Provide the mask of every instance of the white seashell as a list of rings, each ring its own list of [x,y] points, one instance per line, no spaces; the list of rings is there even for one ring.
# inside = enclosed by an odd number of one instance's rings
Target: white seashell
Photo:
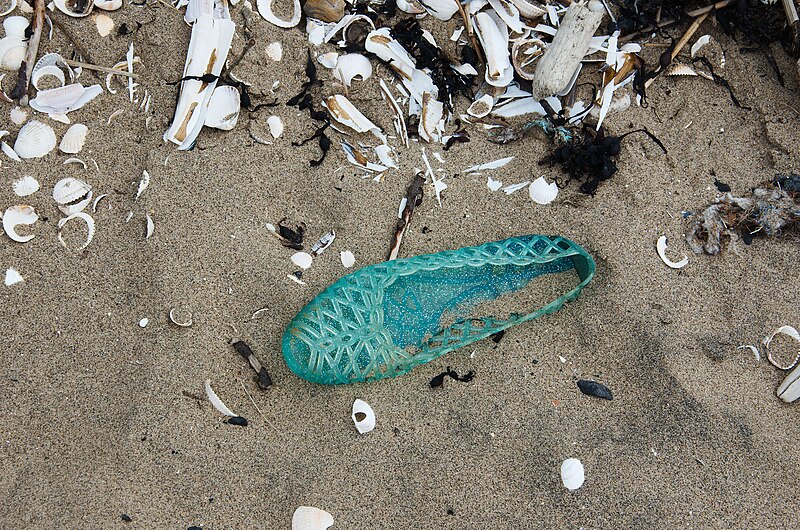
[[[0,150],[10,158],[18,162],[22,161],[20,157],[14,151],[9,144],[4,141],[0,141]],[[9,134],[8,131],[0,131],[0,138],[2,138],[6,135]]]
[[[92,17],[95,23],[98,32],[101,37],[105,37],[110,34],[114,27],[114,22],[112,18],[102,13],[98,13]]]
[[[573,458],[569,458],[562,463],[560,471],[563,484],[570,491],[574,491],[578,489],[583,485],[585,478],[584,471],[584,467],[580,460]]]
[[[4,11],[0,12],[0,17],[5,17],[16,9],[18,3],[17,0],[11,0],[9,7]]]
[[[464,170],[466,174],[479,172],[481,171],[498,169],[505,166],[512,161],[516,157],[512,156],[510,157],[506,157],[492,161],[470,167]]]
[[[535,19],[540,18],[547,14],[546,10],[526,0],[511,0],[512,2],[518,10],[521,16],[528,19]]]
[[[443,116],[444,110],[444,105],[433,97],[430,93],[426,92],[423,95],[423,106],[420,118],[418,130],[420,138],[428,142],[437,143],[441,141],[442,134],[444,130],[444,120]]]
[[[51,66],[54,66],[59,68],[66,72],[69,76],[70,82],[71,84],[75,79],[76,75],[72,68],[68,65],[63,57],[57,53],[48,53],[44,55],[36,62],[32,71],[32,79],[35,72],[40,69]]]
[[[704,46],[709,43],[711,38],[710,35],[704,35],[699,37],[695,43],[691,46],[690,55],[691,58],[694,58],[697,52]]]
[[[16,37],[25,38],[25,31],[28,27],[30,23],[26,17],[20,16],[12,16],[4,19],[3,26],[6,37]],[[5,16],[5,14],[0,14],[0,16]]]
[[[283,53],[282,44],[279,42],[273,42],[266,47],[266,53],[267,57],[273,61],[277,62],[281,61]]]
[[[534,202],[541,205],[545,205],[551,203],[556,197],[558,193],[558,188],[555,182],[547,183],[544,177],[539,177],[530,184],[529,191],[529,195]]]
[[[697,76],[698,74],[696,70],[692,67],[688,65],[679,63],[674,63],[669,66],[665,72],[665,75],[670,76]]]
[[[295,511],[292,517],[292,530],[325,530],[334,524],[334,520],[330,513],[314,507],[300,506]]]
[[[40,83],[43,78],[50,77],[55,77],[59,82],[59,87],[63,87],[66,84],[64,71],[57,66],[52,64],[50,65],[45,65],[34,69],[31,78],[31,83],[37,90],[44,90]]]
[[[10,286],[24,281],[23,277],[21,276],[19,272],[12,268],[6,270],[4,282],[6,286]]]
[[[140,320],[138,323],[139,327],[144,328],[149,324],[149,319],[145,317],[145,318],[140,319]]]
[[[179,327],[191,327],[193,324],[193,316],[191,311],[172,308],[169,312],[169,318],[172,323]]]
[[[137,200],[147,188],[150,182],[150,176],[147,170],[143,170],[142,175],[137,187],[137,192],[135,196],[135,200]]]
[[[40,121],[32,120],[25,124],[19,132],[14,145],[14,152],[22,158],[26,159],[43,157],[55,148],[56,144],[56,138],[55,133],[50,126]]]
[[[146,214],[146,226],[145,239],[148,239],[153,235],[154,231],[154,222],[151,217],[150,214]]]
[[[516,6],[512,3],[504,0],[488,0],[489,5],[491,6],[503,22],[507,25],[509,29],[515,33],[520,34],[524,33],[525,27],[520,18],[520,13]]]
[[[16,195],[23,197],[28,196],[39,190],[40,187],[38,182],[33,176],[24,176],[12,183],[12,187]]]
[[[670,259],[666,257],[667,240],[666,236],[661,235],[657,241],[656,247],[659,256],[666,265],[671,268],[675,269],[679,269],[685,267],[688,263],[688,257],[685,255],[680,261],[676,262],[671,261]]]
[[[65,160],[64,159],[63,165],[76,164],[83,166],[83,169],[87,169],[87,165],[86,162],[81,159],[74,157],[72,157]]]
[[[257,7],[258,11],[264,19],[281,28],[290,28],[296,26],[300,21],[302,13],[300,2],[299,0],[293,0],[293,12],[292,17],[288,20],[284,20],[277,17],[272,10],[272,0],[257,0]]]
[[[72,154],[79,153],[82,149],[85,142],[88,131],[88,128],[83,124],[77,124],[71,125],[64,135],[59,145],[59,150],[65,153]]]
[[[25,57],[27,46],[21,37],[11,36],[0,39],[0,70],[16,71],[20,68],[21,64]]]
[[[96,213],[99,202],[104,198],[108,196],[108,194],[101,194],[94,199],[92,205],[92,213]],[[110,204],[109,207],[110,209]]]
[[[121,8],[124,0],[94,0],[94,6],[102,10],[107,11],[115,11]]]
[[[94,6],[92,0],[52,0],[58,10],[72,17],[84,17],[90,14]]]
[[[356,399],[352,407],[352,412],[351,416],[357,430],[361,435],[369,432],[375,428],[376,422],[375,413],[369,404],[360,399]],[[358,419],[359,415],[363,415],[363,419]]]
[[[67,217],[61,219],[58,223],[58,239],[64,248],[68,248],[68,247],[62,236],[62,232],[63,228],[70,220],[77,219],[83,220],[87,226],[87,234],[84,243],[75,250],[80,251],[86,248],[91,242],[95,233],[95,226],[93,218],[84,212],[77,212],[67,216]]]
[[[523,79],[532,80],[534,76],[535,68],[535,62],[545,53],[546,45],[543,41],[533,38],[528,39],[521,39],[514,42],[511,53],[512,62],[516,71]]]
[[[419,0],[419,3],[424,7],[426,11],[439,20],[443,21],[447,21],[451,19],[455,13],[459,12],[458,0]]]
[[[778,388],[776,394],[783,402],[790,403],[796,401],[800,396],[800,366],[792,371],[784,380]]]
[[[52,196],[60,211],[68,216],[81,211],[90,204],[93,196],[91,186],[83,181],[71,177],[67,177],[57,182],[54,187]]]
[[[284,129],[284,125],[280,117],[272,115],[268,117],[267,122],[271,136],[275,139],[279,138],[283,133]]]
[[[484,117],[490,113],[494,104],[494,97],[490,94],[485,94],[473,102],[467,109],[467,113],[473,117],[480,118]]]
[[[421,14],[426,12],[424,8],[415,0],[397,0],[396,2],[397,8],[406,13],[413,14]]]
[[[487,185],[488,189],[492,192],[494,192],[501,188],[503,185],[502,181],[496,180],[491,177],[492,176],[487,176]]]
[[[782,365],[774,359],[769,349],[770,344],[776,336],[782,334],[788,336],[796,341],[800,342],[800,334],[793,326],[785,325],[777,329],[770,335],[766,337],[762,341],[767,352],[767,358],[772,365],[782,370],[791,370],[800,360],[800,351],[799,349],[797,355],[791,364],[787,365]]]
[[[16,227],[20,225],[31,225],[38,220],[38,216],[32,206],[23,204],[9,207],[5,212],[2,219],[4,231],[12,240],[23,243],[29,241],[36,236],[32,234],[24,236],[17,234]]]
[[[484,12],[480,12],[475,16],[476,32],[486,57],[487,65],[485,76],[486,82],[494,86],[503,87],[508,85],[513,78],[514,70],[510,62],[508,46],[508,37],[503,35],[494,20]]]
[[[299,267],[304,270],[310,268],[313,262],[313,258],[310,253],[304,252],[298,252],[293,254],[290,259],[293,264]]]
[[[10,118],[13,123],[17,125],[22,125],[27,119],[28,115],[27,111],[20,107],[14,107],[10,113]]]
[[[51,113],[47,115],[51,119],[57,122],[62,123],[67,125],[71,124],[71,123],[70,119],[66,116],[66,114],[55,113]]]
[[[349,268],[353,267],[355,263],[355,259],[354,255],[350,250],[340,252],[340,259],[342,264],[345,268]]]
[[[236,126],[241,109],[240,96],[239,90],[232,86],[218,86],[214,90],[209,102],[205,120],[205,125],[222,130],[231,130]]]
[[[373,69],[370,61],[364,56],[360,54],[347,54],[338,58],[333,73],[334,77],[348,87],[350,87],[352,80],[357,78],[362,81],[368,79],[372,74]]]
[[[39,91],[36,98],[30,101],[30,105],[33,109],[46,114],[64,114],[81,108],[87,103],[103,92],[102,88],[98,85],[93,85],[89,87],[85,87],[79,83],[73,83],[62,87]]]
[[[326,68],[331,69],[335,68],[339,57],[338,53],[334,52],[329,52],[318,55],[317,59],[320,64]]]
[[[322,103],[332,117],[335,121],[352,129],[359,133],[371,132],[381,141],[385,140],[385,136],[377,126],[367,118],[343,95],[337,94],[324,99]]]
[[[227,407],[212,389],[210,383],[210,379],[207,379],[204,384],[207,396],[214,407],[216,409],[222,414],[229,417],[236,417],[237,415]]]

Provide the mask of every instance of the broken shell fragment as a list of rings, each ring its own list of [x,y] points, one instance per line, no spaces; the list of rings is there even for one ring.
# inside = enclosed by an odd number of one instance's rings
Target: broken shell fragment
[[[293,0],[293,10],[291,18],[288,20],[278,18],[272,11],[272,0],[257,0],[257,8],[262,17],[269,22],[281,28],[290,28],[296,26],[300,21],[302,12],[299,0]]]
[[[475,16],[476,32],[486,57],[487,65],[485,75],[486,82],[493,86],[504,87],[508,85],[513,78],[514,70],[509,59],[508,40],[508,35],[501,32],[496,23],[486,12],[480,12]]]
[[[342,265],[346,268],[350,268],[354,266],[355,262],[355,258],[353,252],[349,251],[342,251],[340,254],[340,258]]]
[[[292,530],[325,530],[334,524],[334,520],[330,513],[314,507],[300,506],[295,511],[292,517]]]
[[[14,152],[22,158],[26,159],[43,157],[55,148],[56,144],[56,138],[55,133],[50,126],[40,121],[32,120],[25,124],[19,132],[13,148]]]
[[[81,151],[85,142],[88,131],[87,125],[76,123],[71,126],[64,135],[59,145],[59,150],[65,153],[71,154],[75,154]]]
[[[57,182],[53,190],[53,198],[58,205],[59,210],[63,213],[68,216],[81,211],[91,202],[92,198],[91,186],[81,180],[70,177],[67,177]]]
[[[279,138],[283,133],[284,129],[284,125],[280,117],[274,115],[267,118],[267,123],[271,136],[275,139]]]
[[[10,118],[13,123],[17,125],[22,125],[26,121],[28,116],[28,112],[20,107],[14,107],[10,113]]]
[[[147,170],[142,170],[142,176],[138,184],[137,188],[137,192],[134,200],[137,200],[143,193],[149,185],[151,178]]]
[[[121,8],[124,0],[94,0],[93,5],[99,9],[106,11],[115,11]]]
[[[352,129],[358,133],[362,133],[371,132],[382,141],[386,138],[380,129],[357,109],[345,96],[338,94],[324,99],[322,104],[328,111],[331,116],[335,121]]]
[[[65,86],[39,91],[36,98],[30,101],[30,105],[34,110],[51,115],[60,114],[64,114],[81,108],[102,93],[103,91],[99,84],[86,87],[79,83],[74,83]]]
[[[439,20],[443,21],[447,21],[451,19],[455,13],[459,12],[459,0],[419,0],[419,3],[424,7],[426,11]]]
[[[679,269],[685,267],[688,263],[688,257],[685,255],[680,261],[676,262],[671,261],[670,259],[666,257],[667,240],[666,236],[661,235],[657,241],[656,247],[659,256],[666,265],[671,268],[675,269]]]
[[[32,206],[23,204],[9,207],[5,212],[2,219],[4,231],[12,240],[23,243],[27,242],[34,238],[35,234],[30,234],[25,236],[19,235],[16,231],[16,227],[23,225],[32,225],[38,220],[38,216]]]
[[[358,79],[363,81],[369,78],[372,74],[373,69],[369,59],[360,54],[346,54],[338,58],[333,73],[334,77],[349,88],[353,79]]]
[[[560,471],[563,484],[570,491],[574,491],[578,489],[583,485],[585,478],[584,471],[584,467],[580,460],[573,458],[569,458],[562,463]]]
[[[494,104],[494,97],[490,94],[485,94],[474,101],[467,109],[467,113],[473,117],[480,118],[487,116],[491,111]]]
[[[21,276],[19,272],[12,268],[6,269],[4,282],[5,286],[10,286],[24,281],[23,277]]]
[[[72,17],[84,17],[89,15],[93,9],[94,5],[92,0],[54,0],[55,7],[63,13]]]
[[[39,190],[40,187],[38,182],[33,176],[24,176],[12,183],[12,187],[16,195],[23,197],[28,196]]]
[[[787,376],[778,388],[776,394],[783,402],[790,403],[796,401],[800,396],[800,365]]]
[[[209,101],[205,121],[205,125],[222,130],[231,130],[236,126],[240,113],[241,104],[240,99],[240,93],[236,87],[226,85],[215,88]]]
[[[313,257],[309,253],[303,252],[298,252],[293,254],[290,259],[293,264],[305,270],[311,267],[313,261]]]
[[[145,239],[149,239],[153,234],[154,230],[154,222],[150,214],[146,214],[146,224]]]
[[[101,37],[105,37],[110,34],[114,27],[114,22],[112,18],[104,14],[100,13],[96,14],[92,17],[94,21],[99,34]]]
[[[787,365],[782,364],[774,358],[770,349],[770,345],[776,336],[781,335],[785,335],[799,342],[800,342],[800,334],[793,326],[785,325],[777,329],[771,334],[763,339],[763,343],[766,351],[767,351],[767,357],[770,363],[777,368],[783,370],[791,370],[800,360],[800,349],[798,352],[793,361]]]
[[[374,412],[370,405],[360,399],[356,399],[353,404],[351,417],[357,430],[360,434],[364,434],[373,430],[376,424],[376,420]]]
[[[551,203],[556,197],[558,193],[558,187],[555,182],[548,183],[544,177],[539,177],[530,184],[529,191],[530,198],[537,204],[544,205]]]
[[[179,327],[191,327],[193,324],[193,317],[192,312],[184,309],[180,309],[172,308],[169,312],[169,320],[175,325]]]
[[[521,78],[528,80],[532,80],[534,76],[536,60],[544,54],[546,46],[540,39],[521,39],[515,41],[512,47],[511,57],[514,68]]]
[[[345,0],[307,0],[302,8],[307,17],[317,19],[327,23],[333,23],[338,22],[343,18],[346,5]]]
[[[209,400],[214,407],[218,411],[225,416],[232,417],[237,417],[237,415],[228,408],[216,394],[211,387],[210,383],[210,379],[207,379],[204,384],[207,396]]]
[[[435,143],[440,142],[444,131],[444,107],[443,103],[434,98],[429,92],[424,92],[422,100],[422,110],[419,123],[418,131],[420,138],[428,142]]]
[[[278,62],[282,60],[283,50],[281,42],[274,42],[269,44],[266,48],[266,53],[267,57],[273,61]]]
[[[87,226],[87,233],[85,241],[75,251],[80,251],[86,248],[91,242],[95,233],[95,227],[93,218],[84,212],[77,212],[59,220],[58,225],[58,239],[64,248],[69,248],[66,242],[63,238],[62,233],[64,227],[70,220],[77,219],[83,220]]]

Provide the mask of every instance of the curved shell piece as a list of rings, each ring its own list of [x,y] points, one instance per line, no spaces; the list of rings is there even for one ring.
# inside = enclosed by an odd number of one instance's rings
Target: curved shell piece
[[[92,0],[54,0],[55,7],[63,13],[72,17],[84,17],[90,14],[94,6]]]
[[[355,262],[355,257],[352,251],[347,250],[340,253],[340,258],[342,265],[346,268],[350,268],[354,266]]]
[[[505,22],[509,29],[515,33],[519,34],[523,33],[525,27],[520,18],[520,13],[516,6],[512,3],[504,0],[488,0],[489,4],[495,11],[502,21]]]
[[[257,8],[262,17],[269,22],[281,28],[290,28],[296,26],[300,21],[302,13],[300,2],[299,0],[293,0],[293,12],[292,17],[288,20],[278,18],[272,11],[272,0],[257,0]]]
[[[560,470],[562,482],[569,491],[574,491],[580,488],[583,484],[585,480],[585,476],[584,467],[580,460],[573,458],[568,458],[562,464]]]
[[[544,54],[546,46],[543,41],[536,39],[522,39],[514,42],[511,53],[512,62],[515,70],[523,79],[532,80],[534,76],[535,66],[536,60]]]
[[[366,80],[371,76],[373,71],[371,63],[364,55],[358,54],[346,54],[338,58],[333,73],[334,77],[348,87],[350,87],[353,79],[358,79],[362,81]]]
[[[27,48],[21,37],[11,36],[0,39],[0,70],[14,71],[19,69],[26,53]]]
[[[467,113],[473,117],[480,118],[484,117],[490,113],[494,104],[494,97],[490,94],[485,94],[474,101],[467,109]]]
[[[24,204],[9,207],[5,212],[2,219],[4,231],[12,240],[23,243],[29,241],[36,236],[32,234],[24,236],[17,234],[16,227],[22,225],[31,225],[38,220],[38,216],[32,206]]]
[[[6,37],[17,37],[24,38],[26,29],[27,29],[30,23],[26,17],[20,16],[12,16],[3,20],[3,29],[4,27]],[[7,13],[2,13],[0,16],[3,16]]]
[[[451,19],[455,13],[459,11],[458,0],[419,0],[419,3],[424,7],[426,11],[439,20],[443,21],[447,21]]]
[[[46,65],[39,67],[35,67],[32,73],[31,79],[31,83],[37,91],[43,89],[43,87],[39,85],[41,80],[49,76],[54,77],[60,82],[59,87],[63,87],[66,82],[64,73],[57,65]]]
[[[511,0],[511,1],[517,9],[522,17],[529,19],[535,19],[540,18],[547,14],[546,9],[526,0]]]
[[[74,83],[62,87],[39,91],[36,98],[30,101],[30,105],[33,109],[43,113],[52,114],[64,114],[79,109],[103,92],[102,88],[98,85],[93,85],[89,87],[85,87],[79,83]]]
[[[5,10],[1,12],[0,13],[0,17],[2,17],[6,16],[15,10],[19,2],[16,0],[11,0],[9,7]]]
[[[236,126],[240,113],[241,104],[239,90],[232,86],[218,86],[213,92],[209,102],[205,119],[205,125],[222,130],[231,130]]]
[[[81,151],[85,142],[88,131],[87,125],[76,123],[69,127],[69,128],[63,136],[59,146],[60,151],[69,154],[75,154]]]
[[[279,138],[283,134],[284,126],[283,122],[279,116],[274,115],[267,118],[267,123],[271,136],[275,139]]]
[[[548,183],[544,177],[540,177],[532,182],[529,188],[529,196],[536,204],[545,205],[551,203],[557,196],[558,192],[558,188],[555,182]]]
[[[300,506],[295,511],[292,517],[292,530],[325,530],[334,524],[334,520],[330,513],[314,507]]]
[[[777,335],[785,335],[799,342],[800,342],[800,334],[794,327],[787,325],[782,326],[766,337],[762,341],[767,352],[767,356],[770,363],[777,368],[784,370],[790,370],[795,367],[800,359],[800,349],[798,352],[793,361],[787,365],[782,364],[775,359],[769,348],[771,343]]]
[[[56,138],[55,133],[50,126],[40,121],[32,120],[25,124],[19,132],[13,148],[17,155],[24,159],[37,158],[42,157],[46,155],[56,147]]]
[[[93,5],[99,9],[106,11],[115,11],[121,8],[124,0],[94,0]]]
[[[114,23],[113,19],[109,16],[103,13],[99,13],[92,16],[92,20],[93,19],[98,32],[101,37],[105,37],[110,34],[114,27]]]
[[[666,265],[671,268],[675,269],[679,269],[685,267],[689,262],[688,258],[685,254],[682,260],[675,262],[666,257],[667,240],[666,236],[661,235],[657,241],[656,247],[659,256]]]
[[[58,240],[65,248],[69,248],[62,236],[63,227],[70,221],[74,219],[79,219],[84,221],[87,226],[87,233],[86,238],[83,243],[75,251],[80,251],[86,248],[91,242],[95,233],[95,226],[93,218],[89,215],[83,212],[78,212],[61,219],[58,223]]]
[[[28,196],[38,191],[40,187],[38,182],[33,176],[23,176],[17,180],[11,185],[16,195],[23,197]]]
[[[374,430],[376,423],[375,413],[370,405],[360,399],[356,399],[352,407],[352,412],[351,416],[356,428],[360,434],[364,434]],[[359,420],[359,415],[364,416]]]
[[[27,120],[28,116],[28,112],[21,107],[17,106],[12,109],[10,113],[10,117],[11,121],[17,125],[21,125]]]
[[[486,12],[480,12],[475,16],[476,32],[486,57],[487,65],[485,75],[486,82],[494,86],[503,87],[508,85],[513,78],[514,70],[510,62],[508,46],[508,37],[501,32],[496,23]]]
[[[303,6],[303,11],[307,17],[319,20],[323,22],[330,23],[338,22],[343,18],[345,10],[346,4],[345,0],[307,0]]]
[[[52,196],[60,211],[66,215],[71,215],[81,211],[92,201],[92,195],[91,186],[81,180],[70,177],[67,177],[57,182],[54,187]]]
[[[291,262],[298,267],[304,270],[310,268],[313,262],[313,258],[310,253],[304,252],[297,252],[291,256]]]
[[[397,8],[406,13],[411,14],[421,14],[427,12],[420,4],[417,0],[397,0],[396,2]]]

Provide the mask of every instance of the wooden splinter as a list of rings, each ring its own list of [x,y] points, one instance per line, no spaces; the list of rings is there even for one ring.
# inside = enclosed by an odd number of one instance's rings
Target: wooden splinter
[[[32,34],[29,40],[25,58],[21,65],[19,70],[16,84],[11,93],[11,98],[19,101],[20,105],[25,106],[28,102],[28,96],[27,94],[33,68],[35,64],[45,17],[45,0],[34,0],[34,13],[32,23]]]

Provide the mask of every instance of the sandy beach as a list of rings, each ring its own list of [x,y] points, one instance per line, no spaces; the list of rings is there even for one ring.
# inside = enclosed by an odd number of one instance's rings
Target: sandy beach
[[[537,133],[506,145],[489,143],[482,128],[469,126],[471,141],[448,150],[418,142],[399,150],[398,166],[377,183],[348,164],[338,142],[346,136],[331,130],[333,146],[321,167],[309,168],[319,146],[292,147],[315,130],[308,114],[283,104],[301,88],[308,43],[302,26],[286,31],[250,14],[254,46],[235,70],[260,103],[277,98],[278,106],[243,114],[233,131],[202,130],[195,150],[181,151],[161,138],[172,119],[181,74],[190,32],[178,10],[156,3],[109,13],[118,28],[124,22],[133,33],[100,38],[91,19],[58,17],[103,66],[122,61],[131,42],[144,65],[139,82],[152,96],[150,124],[121,84],[69,116],[90,129],[81,157],[89,167],[61,164],[69,156],[55,151],[42,159],[2,163],[1,208],[27,201],[41,215],[31,242],[0,241],[0,267],[17,269],[26,281],[0,290],[3,352],[0,364],[0,528],[288,528],[297,506],[315,506],[333,514],[336,529],[639,528],[790,528],[800,523],[797,405],[783,404],[774,393],[784,374],[739,345],[756,344],[782,324],[798,326],[800,244],[791,236],[734,243],[717,256],[693,255],[684,240],[688,225],[682,212],[698,212],[718,196],[715,177],[742,195],[761,182],[800,168],[798,124],[800,85],[794,61],[777,45],[771,49],[786,81],[781,87],[763,53],[747,51],[708,21],[701,30],[726,57],[723,74],[748,111],[733,105],[725,89],[701,78],[658,78],[649,91],[649,105],[610,115],[604,125],[616,134],[645,126],[668,148],[666,155],[643,134],[624,139],[618,172],[591,197],[568,185],[547,207],[534,204],[525,190],[510,195],[487,190],[486,174],[507,184],[561,175],[559,168],[538,165],[553,146]],[[578,299],[555,314],[510,329],[499,343],[483,340],[392,380],[332,387],[309,384],[288,370],[279,347],[282,333],[297,311],[346,272],[339,251],[351,250],[358,268],[385,260],[402,199],[424,148],[442,155],[446,188],[439,208],[430,186],[403,242],[401,258],[528,234],[560,234],[585,247],[597,262],[597,274]],[[84,180],[105,197],[97,206],[95,240],[79,254],[59,245],[53,185],[68,175]],[[289,280],[291,250],[280,245],[266,227],[283,219],[305,223],[308,243],[332,229],[337,239],[303,276],[304,286]],[[392,125],[377,85],[388,71],[377,66],[374,78],[350,88],[350,99],[386,131]],[[260,391],[246,362],[229,346],[232,338],[247,342],[270,372],[275,385]],[[361,436],[353,427],[349,410],[357,397],[371,404],[378,418],[375,431]],[[558,466],[572,456],[585,465],[586,483],[574,493],[562,487]],[[206,378],[229,407],[251,423],[246,428],[228,425],[204,396]],[[430,389],[429,380],[450,366],[460,373],[475,370],[474,380]],[[269,146],[255,142],[272,114],[283,117],[287,131]],[[673,271],[657,257],[655,241],[666,234],[673,260],[689,254],[687,267]],[[578,379],[598,380],[613,390],[613,402],[580,394]],[[463,174],[466,167],[507,156],[516,158],[502,168],[477,177]],[[24,175],[36,176],[42,190],[21,200],[10,184]],[[72,46],[58,29],[41,49],[70,55]],[[183,329],[168,322],[170,308],[190,309],[194,325]],[[446,42],[449,26],[428,18],[422,24]],[[267,43],[282,42],[284,58],[276,63],[265,55]],[[341,89],[320,67],[324,95]],[[143,169],[152,176],[148,188],[134,200]],[[238,28],[230,56],[237,56],[246,42]],[[17,133],[4,103],[1,128]],[[82,82],[104,84],[105,78],[84,70]],[[145,240],[145,214],[154,220],[154,235]],[[83,238],[78,225],[64,236],[73,243]],[[659,49],[643,49],[646,62],[656,62]],[[68,126],[49,120],[59,139]],[[232,19],[240,26],[242,4],[232,9]],[[776,350],[792,356],[788,340]]]

